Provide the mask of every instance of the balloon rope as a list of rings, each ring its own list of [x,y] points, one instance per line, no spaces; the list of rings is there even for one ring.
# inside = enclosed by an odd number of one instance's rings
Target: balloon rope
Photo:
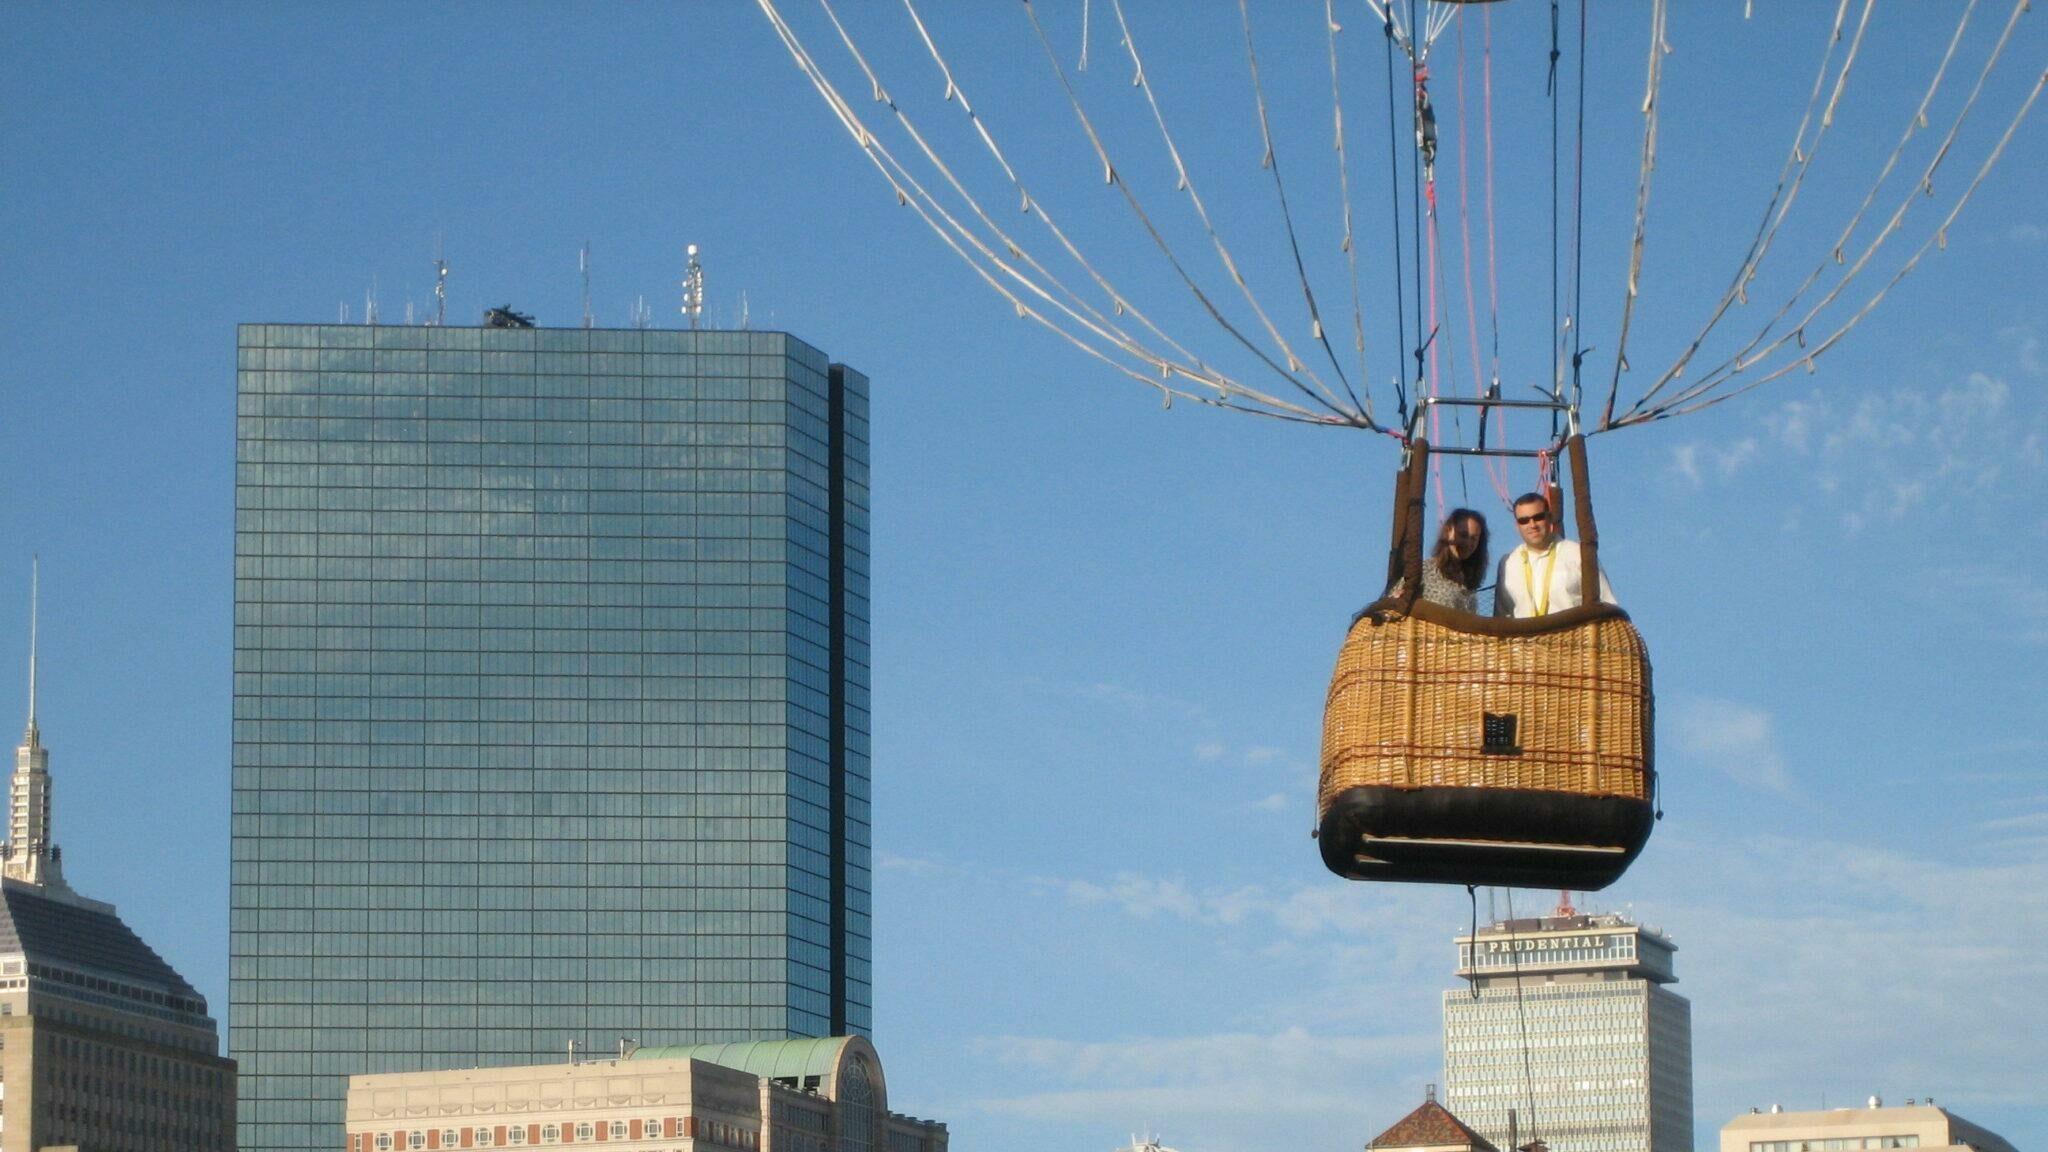
[[[1678,359],[1629,409],[1630,414],[1642,409],[1672,381],[1680,377],[1711,332],[1738,301],[1746,304],[1747,288],[1783,220],[1832,119],[1833,105],[1831,100],[1811,141],[1806,138],[1821,102],[1851,0],[1840,0],[1806,107],[1772,193],[1746,255],[1714,310]],[[1842,77],[1846,76],[1860,41],[1860,32],[1842,65]],[[1866,0],[1863,16],[1866,22],[1875,0]]]
[[[1610,387],[1599,424],[1603,427],[1611,423],[1622,374],[1630,369],[1626,353],[1635,306],[1638,298],[1646,229],[1647,211],[1655,169],[1658,132],[1658,102],[1662,73],[1662,59],[1669,49],[1665,42],[1667,12],[1665,0],[1656,0],[1652,7],[1649,58],[1641,112],[1644,119],[1644,134],[1624,302]]]
[[[1321,318],[1315,294],[1308,277],[1283,180],[1279,158],[1271,132],[1268,108],[1261,79],[1247,0],[1240,0],[1239,4],[1249,73],[1257,110],[1263,151],[1263,164],[1271,172],[1278,205],[1311,325],[1312,336],[1322,347],[1354,410],[1362,410],[1357,394],[1331,345]]]
[[[1369,419],[1373,414],[1371,381],[1366,354],[1366,335],[1362,315],[1361,292],[1353,222],[1354,212],[1348,177],[1348,162],[1341,92],[1337,34],[1341,29],[1336,19],[1333,0],[1325,0],[1326,35],[1330,68],[1334,147],[1337,158],[1337,172],[1342,208],[1343,237],[1341,245],[1347,264],[1354,335],[1354,348],[1358,358],[1359,387],[1362,391],[1363,409]]]
[[[2028,0],[2018,0],[1973,86],[1942,141],[1915,184],[1903,195],[1897,209],[1834,285],[1792,327],[1758,351],[1757,347],[1793,304],[1790,300],[1768,321],[1749,344],[1694,383],[1652,410],[1674,410],[1725,384],[1732,377],[1770,357],[1792,340],[1805,347],[1807,327],[1864,272],[1875,255],[1902,228],[1905,217],[1924,192],[1931,194],[1933,177],[1948,155],[2014,33],[2019,17],[2027,11]],[[1907,136],[1911,135],[1934,92],[1930,88],[1920,108],[1908,122]],[[1830,257],[1839,260],[1848,233],[1845,229]],[[1809,362],[1810,357],[1798,357],[1793,365]],[[1941,238],[1947,226],[1946,220],[1935,235]],[[1818,268],[1809,278],[1809,283],[1820,273]],[[1807,289],[1803,284],[1793,301]],[[1824,257],[1819,267],[1824,268],[1829,257]],[[1887,284],[1878,295],[1890,290]]]

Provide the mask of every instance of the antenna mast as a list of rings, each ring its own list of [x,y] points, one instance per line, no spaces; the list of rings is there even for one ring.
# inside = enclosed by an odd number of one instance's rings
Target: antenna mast
[[[36,728],[37,683],[38,659],[37,638],[39,611],[39,556],[32,555],[31,616],[29,675],[28,680],[28,708],[27,727],[32,734]]]
[[[437,233],[435,266],[436,270],[436,279],[434,292],[436,300],[434,326],[445,326],[446,284],[449,268],[442,256],[442,239]]]
[[[589,330],[595,326],[591,305],[590,272],[590,246],[587,239],[579,253],[579,267],[582,278],[582,327]]]
[[[682,283],[683,297],[681,312],[688,320],[690,328],[694,330],[698,328],[704,300],[704,279],[703,270],[698,258],[698,245],[691,244],[686,247],[688,262]]]

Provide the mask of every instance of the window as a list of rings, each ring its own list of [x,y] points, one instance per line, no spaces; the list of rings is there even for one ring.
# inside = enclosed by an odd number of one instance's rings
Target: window
[[[541,1134],[542,1143],[557,1143],[560,1138],[560,1126],[550,1124],[542,1127]]]
[[[576,1135],[579,1140],[589,1140],[594,1138],[594,1127],[592,1123],[588,1122],[579,1122],[576,1127]]]
[[[493,1128],[480,1126],[473,1129],[473,1135],[475,1146],[480,1147],[491,1147],[493,1143]]]
[[[408,1148],[414,1150],[423,1150],[426,1145],[426,1132],[417,1130],[408,1133]]]
[[[440,1144],[443,1149],[456,1148],[459,1144],[459,1134],[457,1129],[450,1128],[442,1130]]]
[[[522,1125],[513,1125],[508,1128],[508,1145],[521,1145],[526,1142],[527,1128]]]
[[[391,1133],[381,1133],[376,1136],[376,1148],[381,1152],[389,1152],[393,1146],[393,1138]]]
[[[628,1126],[625,1121],[615,1120],[610,1122],[609,1137],[614,1140],[627,1138],[628,1132]]]

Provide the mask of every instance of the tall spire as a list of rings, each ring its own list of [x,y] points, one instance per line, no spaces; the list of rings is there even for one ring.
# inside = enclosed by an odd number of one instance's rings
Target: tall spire
[[[23,742],[16,750],[14,770],[9,782],[7,842],[0,850],[0,876],[66,892],[70,891],[61,873],[61,854],[52,837],[51,806],[52,789],[48,768],[49,752],[41,745],[36,713],[38,659],[37,640],[39,608],[39,559],[32,559],[29,695],[28,718]]]
[[[36,715],[38,658],[37,645],[39,606],[39,556],[32,555],[31,614],[29,667],[28,680],[28,712],[25,739],[27,745],[34,746],[38,743]]]

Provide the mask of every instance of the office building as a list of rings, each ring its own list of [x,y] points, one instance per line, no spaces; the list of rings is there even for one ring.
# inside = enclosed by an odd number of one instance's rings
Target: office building
[[[1908,1099],[1904,1106],[1885,1106],[1879,1097],[1872,1096],[1865,1107],[1801,1112],[1785,1111],[1775,1105],[1768,1111],[1756,1109],[1725,1124],[1720,1135],[1720,1152],[1846,1152],[1850,1150],[1919,1149],[1923,1152],[2015,1152],[2014,1146],[2002,1137],[1936,1106],[1931,1098],[1923,1102]]]
[[[0,851],[0,1152],[35,1152],[46,1147],[73,1146],[93,1152],[234,1152],[235,1066],[218,1054],[218,1029],[202,996],[123,922],[114,906],[76,893],[62,875],[62,852],[54,837],[51,762],[36,719],[34,643],[32,639],[28,721],[9,784],[9,837]]]
[[[1675,981],[1672,942],[1661,933],[1617,915],[1583,915],[1563,905],[1551,916],[1504,920],[1457,939],[1461,984],[1444,994],[1446,1106],[1499,1148],[1515,1148],[1540,1137],[1552,1152],[1690,1152],[1693,1146],[1690,1005],[1665,986]]]
[[[948,1134],[945,1124],[892,1113],[880,1061],[872,1045],[858,1036],[630,1050],[615,1059],[518,1067],[357,1076],[349,1080],[346,1152],[378,1152],[598,1144],[628,1152],[680,1152],[711,1147],[749,1152],[947,1152]]]
[[[613,1047],[622,1035],[650,1044],[752,1041],[865,1033],[869,1027],[866,379],[792,336],[753,332],[251,324],[239,329],[230,1046],[242,1066],[240,1141],[246,1152],[340,1148],[349,1075],[535,1063]]]

